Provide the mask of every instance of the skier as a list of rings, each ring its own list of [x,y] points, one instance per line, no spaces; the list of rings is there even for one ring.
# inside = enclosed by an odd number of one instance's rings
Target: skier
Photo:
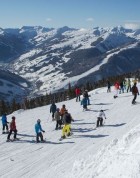
[[[127,84],[127,94],[129,90],[130,92],[131,90],[131,83],[130,79],[128,79]]]
[[[61,110],[60,108],[61,119],[63,125],[63,116],[65,112],[66,108],[65,104],[63,104]]]
[[[138,94],[139,96],[139,92],[138,89],[136,85],[136,84],[135,82],[132,88],[132,93],[134,96],[133,101],[132,99],[132,104],[135,104],[136,103],[135,99],[136,100]]]
[[[89,95],[88,94],[88,90],[85,90],[83,94],[83,98],[84,96],[87,100],[87,105],[90,105]]]
[[[124,87],[123,82],[124,81],[120,82],[120,93],[119,91],[120,95],[122,93],[124,93]]]
[[[107,82],[107,93],[110,92],[111,92],[111,84],[109,80]]]
[[[39,138],[40,136],[41,141],[44,142],[42,131],[43,133],[46,132],[42,129],[40,121],[41,123],[41,121],[42,120],[38,119],[36,124],[35,125],[36,139],[37,144],[39,141],[40,143]]]
[[[115,92],[114,99],[118,97],[118,91],[120,87],[120,85],[118,81],[117,81],[114,86],[115,90]]]
[[[69,114],[67,110],[65,110],[65,112],[63,116],[64,126],[62,130],[62,134],[61,139],[63,139],[67,137],[65,136],[70,136],[72,134],[71,131],[71,121],[75,122],[74,121],[74,120],[71,115],[70,112]]]
[[[62,121],[60,117],[61,116],[60,111],[59,107],[58,109],[57,107],[55,114],[54,115],[56,122],[56,126],[55,130],[58,130],[58,125],[60,130],[61,129]]]
[[[84,110],[88,110],[87,107],[87,97],[83,97],[82,102],[81,100],[81,105],[83,105],[83,112]]]
[[[57,108],[54,102],[52,102],[52,105],[50,107],[50,113],[52,113],[52,121],[54,121],[54,113],[56,112],[56,108]]]
[[[7,141],[10,141],[11,140],[10,137],[12,133],[13,131],[14,133],[14,140],[18,139],[16,138],[17,132],[15,118],[16,120],[15,116],[12,116],[12,120],[10,124],[10,131],[7,137]]]
[[[7,122],[7,119],[6,114],[5,112],[2,116],[2,124],[3,130],[2,134],[9,133],[8,128],[8,123],[10,122]],[[6,127],[6,131],[5,133],[5,129]]]
[[[79,87],[78,86],[75,90],[76,98],[76,103],[79,99],[80,102],[80,95],[81,91]]]
[[[106,118],[106,116],[103,110],[100,110],[100,111],[97,116],[97,123],[96,127],[103,126],[103,118],[107,119]]]

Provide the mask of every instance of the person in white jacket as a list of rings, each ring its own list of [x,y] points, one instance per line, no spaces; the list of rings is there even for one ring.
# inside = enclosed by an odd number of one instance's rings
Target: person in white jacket
[[[107,119],[106,118],[106,116],[103,110],[100,110],[100,111],[97,116],[97,125],[95,126],[98,126],[96,127],[103,126],[103,118]]]

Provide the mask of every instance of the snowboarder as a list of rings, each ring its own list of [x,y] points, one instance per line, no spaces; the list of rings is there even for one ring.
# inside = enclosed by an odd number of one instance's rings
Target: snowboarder
[[[3,129],[2,134],[9,133],[8,128],[8,123],[10,122],[7,122],[7,117],[5,112],[2,116],[2,125]],[[5,129],[6,127],[6,131],[5,133]]]
[[[61,109],[57,108],[55,114],[54,115],[56,122],[56,126],[55,130],[58,130],[58,128],[61,129],[62,121],[60,115],[61,117],[60,110]]]
[[[107,119],[106,118],[106,116],[103,110],[100,110],[100,111],[97,116],[97,122],[96,127],[103,126],[103,118]]]
[[[71,122],[73,121],[74,123],[74,120],[71,115],[70,112],[69,114],[67,110],[65,110],[65,112],[63,116],[64,126],[62,130],[62,137],[61,138],[63,139],[67,137],[65,136],[70,136],[72,134],[71,131]]]
[[[139,96],[139,92],[138,89],[136,85],[136,84],[135,82],[132,88],[132,93],[134,96],[133,101],[132,99],[132,104],[135,104],[136,103],[135,99],[136,100],[138,94]]]
[[[13,131],[14,133],[14,140],[18,139],[16,138],[17,132],[15,118],[16,120],[15,116],[12,116],[12,120],[10,124],[10,131],[7,137],[7,141],[10,141],[10,137],[12,133]]]
[[[52,105],[50,107],[50,113],[52,113],[52,121],[54,121],[54,113],[56,112],[56,108],[57,108],[54,102],[52,102]]]
[[[41,141],[44,142],[42,131],[43,133],[46,132],[42,129],[40,121],[41,123],[41,121],[42,120],[38,119],[36,124],[35,125],[36,139],[37,144],[39,141],[40,143],[39,138],[40,136]]]

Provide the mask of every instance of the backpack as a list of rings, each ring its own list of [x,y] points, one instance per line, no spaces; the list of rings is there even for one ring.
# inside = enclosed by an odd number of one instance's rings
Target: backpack
[[[138,90],[136,86],[133,86],[132,89],[132,93],[136,93],[134,94],[138,93]]]
[[[66,114],[65,117],[66,123],[70,124],[71,122],[71,118],[70,114]]]

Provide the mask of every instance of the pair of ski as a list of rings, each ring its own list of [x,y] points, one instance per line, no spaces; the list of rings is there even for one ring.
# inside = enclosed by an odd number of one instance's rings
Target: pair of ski
[[[32,140],[31,143],[47,143],[46,137],[43,141],[41,141],[37,142],[36,140]]]
[[[6,142],[10,142],[19,141],[21,139],[17,138],[16,139],[12,138],[14,139],[7,139]]]

